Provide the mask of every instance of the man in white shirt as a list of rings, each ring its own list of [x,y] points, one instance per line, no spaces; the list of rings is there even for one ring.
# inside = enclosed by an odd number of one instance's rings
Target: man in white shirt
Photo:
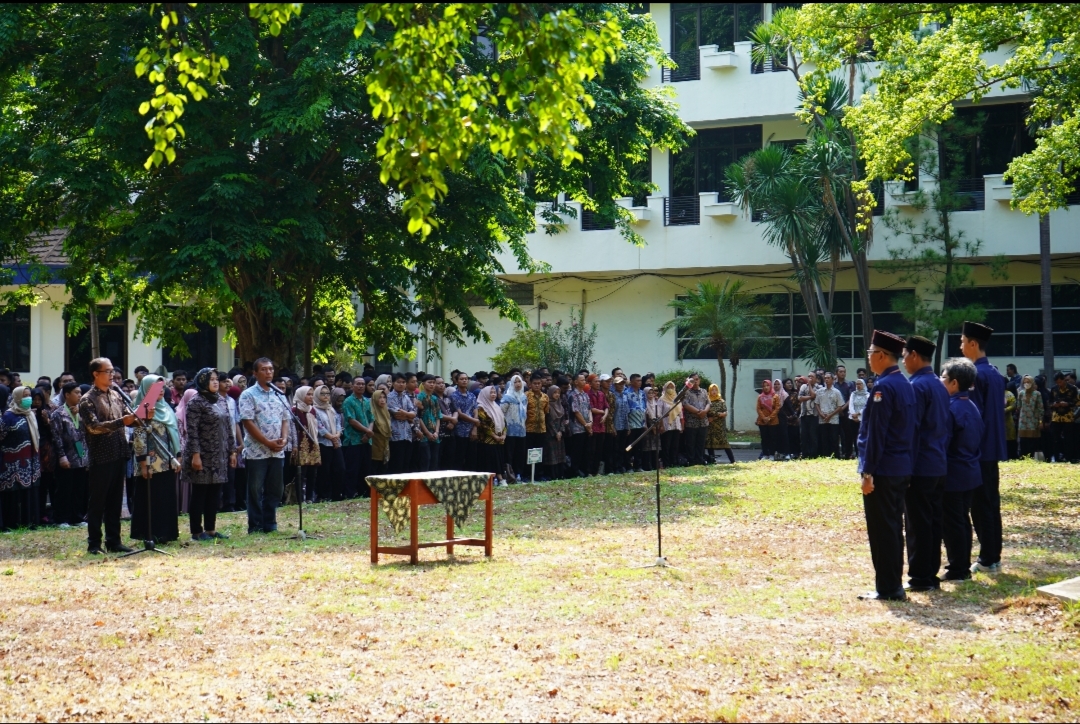
[[[825,388],[817,390],[816,400],[819,422],[818,431],[819,445],[818,452],[820,456],[833,457],[838,457],[839,431],[839,425],[842,412],[844,408],[844,402],[842,393],[834,387],[834,379],[831,373],[824,373]]]

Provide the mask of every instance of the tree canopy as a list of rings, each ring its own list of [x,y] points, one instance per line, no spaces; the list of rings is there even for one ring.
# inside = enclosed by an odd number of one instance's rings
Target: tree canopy
[[[384,145],[396,121],[385,110],[419,92],[414,88],[388,102],[372,84],[399,36],[394,24],[374,23],[357,37],[354,31],[361,6],[308,4],[273,33],[269,24],[250,17],[247,6],[211,4],[184,7],[183,29],[229,62],[224,83],[187,107],[175,162],[144,168],[146,119],[137,113],[147,88],[134,71],[139,49],[160,40],[161,25],[143,6],[120,3],[0,7],[0,239],[13,249],[34,231],[63,225],[71,229],[65,248],[76,268],[131,269],[95,283],[97,293],[119,295],[139,314],[139,332],[175,347],[197,321],[228,326],[246,360],[264,354],[294,361],[309,342],[317,356],[336,346],[356,352],[373,345],[386,355],[403,356],[418,334],[442,334],[451,342],[488,339],[468,304],[474,295],[512,320],[522,317],[498,280],[500,252],[510,250],[522,270],[540,269],[528,254],[524,237],[533,227],[534,203],[524,192],[518,154],[536,165],[552,188],[580,190],[583,166],[605,180],[597,207],[639,190],[628,173],[643,150],[677,136],[682,127],[669,100],[638,87],[648,65],[638,54],[658,54],[660,47],[650,20],[629,14],[624,5],[566,5],[583,24],[616,22],[633,51],[608,57],[603,76],[581,76],[599,102],[585,102],[588,123],[576,124],[583,132],[616,117],[623,125],[595,133],[569,166],[546,145],[514,147],[469,142],[443,172],[444,193],[432,196],[427,233],[417,234],[408,196],[387,185]],[[460,73],[491,79],[536,70],[521,55],[492,53],[483,43],[463,43],[457,30]],[[515,123],[544,124],[527,104],[512,109],[504,104],[497,110]],[[464,14],[475,23],[512,10],[485,6],[487,15]],[[542,7],[522,6],[516,12],[543,16]]]
[[[1080,8],[1076,4],[1009,3],[824,3],[806,5],[799,11],[796,32],[803,57],[817,66],[816,74],[830,74],[847,58],[863,52],[877,61],[873,89],[845,116],[844,123],[857,135],[869,178],[893,178],[915,170],[906,141],[918,135],[926,123],[940,125],[952,117],[957,101],[977,102],[1003,89],[1023,89],[1031,94],[1030,124],[1038,130],[1036,149],[1012,159],[1005,176],[1013,181],[1013,204],[1027,213],[1041,213],[1064,205],[1064,198],[1074,189],[1080,166]]]

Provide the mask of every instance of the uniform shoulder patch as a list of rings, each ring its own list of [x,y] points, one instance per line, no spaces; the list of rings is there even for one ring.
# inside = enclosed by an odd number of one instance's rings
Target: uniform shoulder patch
[[[880,391],[875,391],[874,396],[874,400],[875,402],[879,402],[882,398],[882,392]]]

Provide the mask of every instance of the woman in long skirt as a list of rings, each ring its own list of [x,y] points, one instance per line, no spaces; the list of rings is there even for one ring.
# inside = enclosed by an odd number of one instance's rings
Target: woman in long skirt
[[[547,391],[549,401],[547,414],[543,462],[547,469],[549,479],[554,480],[563,478],[566,458],[565,441],[568,434],[568,419],[560,388],[556,385],[551,385]]]
[[[663,429],[662,442],[662,457],[665,467],[670,468],[680,465],[678,460],[680,438],[683,427],[682,410],[682,403],[674,403],[677,396],[674,383],[670,381],[664,384],[663,393],[658,401],[659,415],[664,418],[662,425]]]
[[[315,494],[315,483],[317,472],[322,460],[318,438],[318,427],[314,410],[314,390],[309,386],[301,386],[295,391],[293,399],[293,413],[296,419],[295,428],[296,445],[293,450],[293,462],[297,471],[297,495],[303,497],[304,502],[313,502]]]
[[[183,456],[184,473],[192,485],[189,509],[189,524],[192,540],[197,541],[228,538],[216,530],[216,515],[221,486],[227,481],[229,468],[236,465],[236,456],[232,441],[233,434],[231,416],[224,397],[219,394],[219,383],[217,371],[211,368],[204,368],[196,374],[195,381],[198,394],[189,403],[185,418],[186,444]]]
[[[131,539],[169,542],[178,540],[177,475],[181,441],[177,417],[162,395],[156,402],[152,419],[143,421],[146,427],[137,423],[133,428],[132,444],[135,457],[136,475],[133,480],[131,520]],[[143,377],[134,404],[137,409],[154,383],[161,379],[158,375],[149,374]]]
[[[497,388],[492,386],[481,389],[478,397],[477,418],[479,422],[477,429],[479,456],[482,470],[496,474],[496,480],[503,484],[499,479],[505,474],[504,444],[506,436],[505,420],[501,409],[496,401]]]
[[[41,476],[41,465],[39,451],[40,440],[36,414],[32,407],[31,389],[22,385],[11,393],[8,408],[0,417],[0,495],[3,518],[0,529],[9,530],[20,527],[35,527],[40,517],[38,490]]]
[[[706,449],[709,453],[712,462],[715,462],[715,450],[724,450],[731,464],[735,462],[734,456],[727,438],[727,420],[728,414],[726,405],[716,384],[711,384],[708,390],[710,405],[708,414],[709,426],[706,439]]]
[[[655,387],[650,386],[644,389],[646,397],[646,407],[645,426],[650,432],[638,447],[641,452],[641,468],[645,471],[654,471],[659,461],[659,453],[661,449],[662,429],[653,427],[657,420],[661,417],[657,392]]]

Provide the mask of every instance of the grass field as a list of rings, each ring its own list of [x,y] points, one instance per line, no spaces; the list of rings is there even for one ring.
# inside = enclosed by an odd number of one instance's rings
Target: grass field
[[[856,601],[873,584],[853,462],[749,463],[677,472],[664,485],[664,551],[676,569],[638,569],[655,558],[655,515],[651,479],[639,475],[497,489],[494,559],[484,560],[479,549],[463,549],[452,564],[441,550],[423,550],[421,566],[409,566],[391,557],[376,568],[369,565],[367,501],[312,506],[304,526],[322,537],[304,542],[286,540],[295,510],[282,510],[279,535],[248,538],[243,514],[226,514],[219,528],[233,537],[217,544],[173,545],[176,558],[91,559],[81,529],[20,532],[0,536],[0,720],[392,719],[442,721],[461,720],[1075,720],[1080,705],[1080,611],[1034,595],[1035,586],[1080,574],[1080,468],[1032,463],[1003,465],[1005,572],[889,604]],[[422,536],[441,537],[442,519],[435,507],[423,509]],[[466,530],[478,534],[483,516],[477,507]]]

